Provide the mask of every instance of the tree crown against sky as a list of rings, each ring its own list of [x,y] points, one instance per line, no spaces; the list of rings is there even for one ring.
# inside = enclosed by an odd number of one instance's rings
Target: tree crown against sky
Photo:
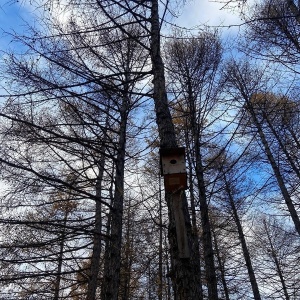
[[[195,34],[181,28],[181,37],[168,30],[177,19],[169,12],[160,37],[155,9],[146,2],[129,1],[134,13],[120,2],[106,0],[97,3],[103,14],[95,14],[94,6],[73,1],[79,5],[72,13],[54,18],[52,10],[43,12],[44,19],[21,35],[16,33],[14,38],[24,45],[16,53],[12,47],[4,56],[2,77],[7,81],[6,94],[10,94],[1,112],[2,168],[1,176],[8,184],[7,193],[2,197],[0,221],[4,228],[0,249],[1,277],[5,293],[9,290],[20,298],[31,295],[68,299],[121,298],[196,299],[238,298],[284,297],[297,299],[299,291],[295,272],[284,264],[287,260],[295,267],[299,239],[293,225],[299,233],[298,204],[299,179],[298,152],[299,141],[297,112],[296,81],[288,82],[275,77],[284,69],[275,69],[279,65],[244,59],[237,48],[231,48],[232,59],[228,61],[224,40],[213,30],[201,29]],[[165,199],[158,173],[157,136],[161,136],[161,146],[186,145],[189,189],[176,197],[167,193]],[[182,259],[179,254],[177,218],[183,218],[183,231],[187,237],[189,256]],[[271,236],[269,228],[278,229],[283,235]],[[154,110],[161,119],[156,127],[153,121]],[[270,220],[257,214],[258,210],[270,215]],[[260,244],[254,236],[264,234]],[[290,245],[291,251],[287,254],[285,245]],[[22,239],[16,238],[23,229]],[[146,117],[141,121],[141,110]],[[183,213],[176,215],[179,207]],[[159,49],[159,37],[163,47]]]

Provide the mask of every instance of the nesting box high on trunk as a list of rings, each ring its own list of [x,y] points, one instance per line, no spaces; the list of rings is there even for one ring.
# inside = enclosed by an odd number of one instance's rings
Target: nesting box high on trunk
[[[164,184],[166,192],[174,192],[187,189],[187,177],[185,157],[185,147],[179,147],[177,148],[168,148],[160,149],[160,154],[161,174],[164,178]]]
[[[177,242],[178,250],[178,254],[180,258],[190,258],[190,252],[187,234],[187,230],[185,224],[185,219],[183,209],[183,204],[181,194],[183,190],[187,189],[187,176],[185,158],[185,148],[181,147],[179,148],[170,148],[160,149],[160,153],[161,175],[164,176],[164,183],[165,191],[172,193],[172,198],[174,211],[174,215],[176,230]]]

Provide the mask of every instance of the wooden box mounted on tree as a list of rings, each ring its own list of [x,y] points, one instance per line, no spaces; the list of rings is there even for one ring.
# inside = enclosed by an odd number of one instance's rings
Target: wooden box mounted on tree
[[[185,158],[185,147],[179,147],[177,148],[170,148],[160,149],[160,155],[161,175],[164,176],[164,184],[166,192],[174,192],[187,189],[187,176]]]

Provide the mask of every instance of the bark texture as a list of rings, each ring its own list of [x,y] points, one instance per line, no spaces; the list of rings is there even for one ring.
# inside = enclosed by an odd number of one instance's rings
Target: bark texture
[[[122,103],[121,116],[119,137],[117,158],[115,162],[116,168],[114,197],[112,205],[110,229],[110,237],[106,244],[104,270],[103,281],[101,291],[101,300],[118,300],[119,285],[120,279],[121,257],[122,235],[123,210],[124,194],[124,174],[125,154],[126,138],[127,118],[128,120],[127,110],[129,99],[125,96]]]
[[[160,140],[160,144],[161,148],[171,148],[177,146],[175,131],[169,109],[165,84],[164,67],[160,51],[160,27],[158,7],[158,0],[153,0],[151,10],[151,54],[154,90],[153,95],[157,122]],[[195,300],[199,299],[200,291],[200,282],[198,266],[198,261],[195,260],[195,253],[191,252],[190,258],[179,258],[176,235],[176,231],[174,213],[173,197],[172,193],[166,192],[165,198],[168,205],[169,217],[169,237],[171,260],[171,265],[172,269],[169,275],[172,280],[175,298],[177,300]],[[185,220],[190,250],[193,250],[192,231],[188,210],[187,200],[184,191],[181,195],[181,206]]]
[[[254,299],[257,300],[261,300],[261,298],[259,290],[254,271],[252,264],[250,255],[245,238],[242,226],[240,221],[232,194],[229,184],[224,174],[224,177],[226,192],[228,196],[233,215],[234,219],[235,222],[237,227],[239,239],[242,247],[243,254],[245,261],[249,278],[251,285],[253,293]]]

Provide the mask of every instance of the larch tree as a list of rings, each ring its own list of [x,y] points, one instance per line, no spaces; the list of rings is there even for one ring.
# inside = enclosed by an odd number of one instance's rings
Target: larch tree
[[[263,77],[263,72],[255,67],[251,67],[249,63],[245,62],[237,63],[233,61],[228,65],[226,72],[227,76],[227,82],[229,89],[229,91],[237,101],[242,101],[241,108],[247,113],[243,115],[249,123],[246,124],[253,126],[255,135],[256,133],[272,170],[282,196],[284,200],[290,216],[298,233],[300,234],[300,222],[296,204],[288,188],[288,184],[283,175],[282,171],[274,153],[272,150],[272,143],[268,140],[264,125],[260,120],[258,115],[255,110],[252,96],[266,90],[266,86],[264,86]]]
[[[257,218],[258,222],[254,228],[254,240],[253,242],[257,251],[257,255],[256,259],[259,263],[258,272],[264,290],[263,294],[264,294],[273,299],[297,299],[299,296],[299,288],[294,283],[298,280],[297,249],[299,242],[298,238],[290,224],[284,222],[281,218],[264,215],[262,214]]]
[[[262,57],[276,63],[279,62],[297,72],[299,61],[300,48],[299,39],[299,24],[300,20],[299,15],[300,6],[298,1],[288,0],[289,1],[277,0],[266,0],[262,1],[251,3],[249,13],[243,17],[247,23],[246,35],[248,43],[247,51],[250,50],[250,52],[258,57]]]
[[[214,260],[212,236],[209,217],[208,198],[206,189],[204,165],[204,148],[208,147],[205,141],[206,127],[214,121],[210,119],[210,114],[217,100],[219,91],[218,86],[217,79],[222,53],[222,48],[217,33],[209,32],[204,32],[194,37],[182,36],[178,35],[178,40],[175,36],[173,41],[169,42],[166,47],[166,54],[168,57],[168,72],[170,85],[170,89],[176,97],[177,103],[172,106],[176,112],[177,118],[183,120],[184,124],[183,129],[186,133],[183,139],[188,151],[187,155],[192,162],[189,166],[190,174],[190,188],[193,188],[192,178],[196,176],[196,186],[199,196],[201,218],[203,251],[205,264],[205,274],[208,290],[209,299],[217,299],[218,295],[217,282]],[[194,194],[192,190],[191,203],[192,217],[194,232],[196,235],[195,207]],[[194,249],[199,249],[197,245]]]
[[[138,88],[132,91],[132,86],[138,81],[142,87],[142,80],[151,74],[153,81],[153,96],[161,148],[177,147],[176,137],[169,109],[164,77],[164,66],[160,50],[160,29],[164,19],[160,20],[158,1],[138,1],[123,2],[106,0],[86,3],[70,0],[64,8],[71,15],[67,23],[62,25],[53,21],[53,15],[45,15],[43,27],[45,32],[33,29],[29,36],[16,37],[29,51],[21,58],[11,54],[7,59],[7,68],[3,80],[11,81],[15,89],[7,91],[6,111],[1,114],[3,121],[15,126],[27,125],[30,130],[39,135],[39,140],[50,156],[55,153],[57,162],[76,173],[79,184],[75,185],[64,182],[55,165],[35,158],[36,166],[23,155],[23,147],[13,159],[8,152],[2,157],[1,162],[8,170],[21,170],[38,179],[59,189],[67,187],[94,201],[100,201],[111,212],[107,221],[109,226],[102,289],[102,299],[117,299],[119,283],[121,249],[124,177],[124,162],[128,109],[135,105],[128,93],[140,97],[146,95]],[[169,207],[169,231],[173,285],[176,299],[197,299],[199,295],[199,284],[195,275],[197,261],[194,257],[195,253],[191,250],[191,258],[181,260],[178,251],[174,218],[173,194],[166,192],[166,200]],[[114,184],[109,187],[114,196],[104,200],[95,191],[99,177],[90,174],[100,174],[102,166],[95,163],[94,156],[98,155],[101,162],[104,158],[99,154],[104,154],[111,162],[116,171],[113,176]],[[47,122],[39,116],[42,110],[56,114],[57,109],[65,108],[65,104],[75,110],[80,123],[62,122],[53,118]],[[86,111],[75,108],[81,102],[97,110],[104,115],[109,111],[110,123],[109,133],[100,122]],[[145,59],[142,66],[127,65],[132,54],[122,47],[131,41],[141,47],[143,51],[133,53]],[[182,197],[184,219],[187,226],[188,240],[190,244],[194,244],[190,223],[186,199],[183,192]],[[94,297],[96,273],[88,283],[89,297]],[[121,70],[114,59],[119,54],[125,64]],[[110,54],[105,50],[108,43],[117,47]],[[105,41],[102,36],[115,35],[116,40]],[[50,5],[50,10],[54,8],[53,3],[45,1],[42,5]],[[93,264],[91,271],[97,273],[97,267]],[[169,2],[162,3],[167,12]],[[106,145],[105,152],[101,151],[104,140]],[[98,100],[103,94],[107,101]],[[46,171],[40,167],[43,163],[47,166]],[[99,236],[99,222],[97,222],[98,230],[94,235]],[[99,131],[101,138],[96,138]],[[94,19],[95,12],[99,17]],[[102,120],[105,125],[105,116]],[[106,136],[110,139],[108,144]]]
[[[46,38],[43,31],[32,29],[31,35],[18,37],[20,43],[30,50],[21,58],[13,54],[7,56],[6,70],[2,79],[12,83],[7,94],[7,101],[1,115],[3,121],[2,126],[3,153],[1,161],[3,168],[2,176],[10,186],[14,195],[27,189],[36,196],[45,193],[50,187],[62,191],[67,190],[70,195],[77,193],[77,201],[85,201],[87,209],[83,214],[86,219],[81,221],[82,231],[86,237],[82,239],[86,244],[82,260],[90,248],[89,237],[94,236],[94,248],[92,252],[93,263],[91,267],[88,287],[89,299],[92,299],[97,281],[98,264],[101,247],[102,217],[109,207],[120,206],[119,198],[123,197],[122,186],[113,187],[113,181],[117,186],[123,183],[126,132],[126,125],[130,109],[136,105],[137,98],[128,99],[128,94],[140,76],[136,66],[136,77],[128,77],[128,68],[135,65],[132,59],[130,41],[124,41],[128,53],[120,52],[122,37],[114,36],[117,41],[115,49],[104,47],[98,53],[92,43],[97,38],[108,46],[112,41],[104,41],[105,31],[96,36],[93,31],[89,34],[85,31],[78,35],[80,29],[75,21],[70,21],[67,25],[51,24],[52,35]],[[110,62],[112,50],[126,56],[127,60],[120,59],[118,66],[115,59]],[[29,201],[18,205],[24,207],[38,205],[42,208],[46,205],[42,201],[34,203]],[[62,175],[68,173],[74,174],[72,182],[64,180]],[[19,179],[14,185],[10,184],[11,177],[19,174]],[[93,230],[93,208],[94,204],[96,211],[95,227]],[[112,64],[113,72],[108,75],[109,63]],[[110,197],[110,190],[114,191],[115,197]],[[16,225],[20,223],[19,219],[15,218]],[[138,57],[142,60],[139,52],[135,52]],[[101,51],[107,51],[104,57]],[[123,86],[119,86],[121,80]],[[78,243],[78,247],[84,247]],[[78,271],[74,268],[73,273]],[[118,194],[118,199],[114,201]]]

